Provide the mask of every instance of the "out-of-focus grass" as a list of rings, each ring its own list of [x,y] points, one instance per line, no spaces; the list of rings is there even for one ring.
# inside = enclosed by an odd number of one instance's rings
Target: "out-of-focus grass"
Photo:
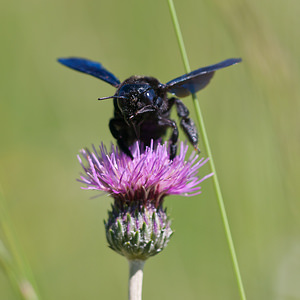
[[[1,10],[1,97],[0,108],[1,144],[0,179],[18,237],[30,262],[42,295],[44,299],[114,299],[125,298],[127,294],[127,262],[107,248],[102,221],[110,204],[110,199],[104,196],[93,200],[88,199],[95,194],[81,191],[75,179],[81,170],[75,156],[80,148],[103,141],[108,145],[112,139],[107,127],[112,111],[112,101],[97,102],[98,97],[112,94],[114,89],[103,82],[67,69],[56,63],[56,57],[76,55],[98,60],[122,80],[133,74],[154,75],[164,82],[184,73],[166,2],[159,1],[143,2],[113,1],[107,2],[85,1],[62,1],[38,2],[32,1],[5,2]],[[217,73],[211,83],[199,96],[220,179],[247,295],[249,299],[300,299],[299,244],[299,154],[300,150],[299,127],[299,22],[300,4],[294,1],[196,1],[175,1],[191,65],[193,69],[231,57],[243,57],[243,63]],[[172,197],[166,200],[176,232],[167,250],[146,264],[144,282],[144,299],[239,299],[218,209],[211,182],[203,183],[203,195],[194,198]],[[14,299],[8,280],[0,272],[0,299]],[[194,116],[190,99],[184,100]]]

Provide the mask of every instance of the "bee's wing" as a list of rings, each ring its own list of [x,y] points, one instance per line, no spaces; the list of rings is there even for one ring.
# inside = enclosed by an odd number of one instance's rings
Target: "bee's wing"
[[[100,79],[110,84],[115,87],[118,87],[120,83],[119,79],[117,78],[111,73],[104,68],[100,63],[96,62],[87,59],[81,58],[72,57],[68,58],[59,58],[58,61],[59,62],[64,65],[70,68],[90,75]]]
[[[198,91],[204,88],[210,81],[213,76],[215,71],[235,64],[241,62],[241,58],[231,58],[233,59],[228,59],[216,64],[201,68],[181,76],[170,81],[165,85],[167,92],[174,94],[179,97],[185,97]]]

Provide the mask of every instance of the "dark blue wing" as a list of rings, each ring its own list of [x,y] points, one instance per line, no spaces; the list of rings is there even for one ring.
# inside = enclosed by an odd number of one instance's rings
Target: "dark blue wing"
[[[210,81],[213,76],[215,71],[241,62],[241,58],[231,58],[233,59],[228,59],[219,63],[198,69],[187,74],[181,76],[170,81],[166,85],[166,90],[170,93],[174,94],[179,97],[184,97],[197,92],[205,87]]]
[[[98,78],[116,87],[118,87],[120,83],[119,79],[117,78],[111,73],[104,68],[100,63],[96,62],[87,59],[71,57],[69,58],[59,58],[58,61],[59,62],[64,65],[70,68],[90,75]]]

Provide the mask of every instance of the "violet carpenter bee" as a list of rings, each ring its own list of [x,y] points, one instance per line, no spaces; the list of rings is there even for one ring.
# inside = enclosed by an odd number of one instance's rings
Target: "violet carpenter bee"
[[[175,157],[177,149],[177,142],[179,133],[177,125],[175,121],[170,119],[170,112],[174,104],[180,121],[180,125],[191,144],[197,149],[198,139],[198,133],[195,125],[193,121],[189,116],[189,110],[179,98],[188,96],[204,88],[210,81],[213,76],[215,71],[241,62],[241,58],[236,58],[228,59],[216,64],[201,68],[176,78],[164,84],[160,82],[154,77],[142,76],[132,76],[121,83],[120,80],[104,68],[100,63],[81,58],[72,57],[70,58],[59,58],[58,62],[70,68],[90,75],[98,78],[108,83],[117,88],[116,93],[112,96],[100,98],[98,100],[113,98],[114,104],[114,116],[110,119],[109,126],[112,135],[117,141],[120,150],[132,158],[129,148],[135,141],[139,140],[146,146],[150,145],[151,139],[155,141],[160,139],[165,135],[168,128],[171,128],[171,135],[169,140],[170,146],[170,157],[171,161]],[[172,94],[176,96],[168,97],[168,93]]]

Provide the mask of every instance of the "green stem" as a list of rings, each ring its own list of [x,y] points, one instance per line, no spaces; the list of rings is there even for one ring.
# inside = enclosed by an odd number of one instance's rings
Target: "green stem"
[[[143,273],[143,269],[145,261],[139,260],[129,260],[129,291],[128,289],[129,300],[141,300],[142,298],[142,289]]]
[[[212,154],[208,138],[206,131],[203,117],[201,111],[200,106],[195,94],[192,95],[197,118],[202,136],[204,145],[209,158],[210,158],[209,162],[212,172],[214,173],[213,180],[215,190],[222,219],[225,232],[229,248],[230,253],[240,295],[240,299],[246,300],[246,297],[239,268],[238,262],[231,233],[226,211],[222,194]],[[180,28],[175,9],[173,2],[173,0],[168,0],[169,8],[177,38],[186,73],[188,73],[191,71]]]

